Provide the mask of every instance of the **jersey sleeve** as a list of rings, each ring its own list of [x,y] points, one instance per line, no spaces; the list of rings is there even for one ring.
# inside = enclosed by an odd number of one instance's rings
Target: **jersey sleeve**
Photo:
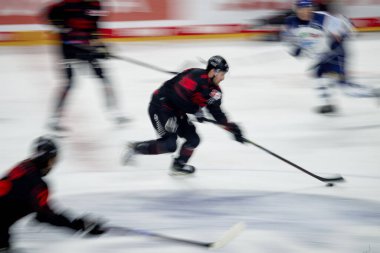
[[[208,105],[207,108],[210,113],[219,124],[224,125],[228,123],[228,120],[225,113],[223,111],[220,105]]]
[[[351,24],[347,19],[342,16],[329,16],[331,15],[327,16],[326,22],[324,26],[325,31],[333,35],[333,36],[343,38],[348,36],[353,32],[353,28]]]
[[[30,195],[30,201],[33,208],[36,213],[36,218],[39,222],[48,223],[55,226],[61,226],[70,228],[76,230],[81,229],[67,217],[63,214],[59,214],[51,208],[48,202],[49,195],[49,191],[46,183],[42,182],[33,188]]]
[[[288,53],[293,56],[300,56],[302,51],[302,49],[299,42],[299,39],[296,34],[296,27],[297,25],[296,16],[293,15],[288,17],[285,20],[285,24],[281,33],[282,40],[285,42],[285,45],[288,50]]]
[[[207,104],[206,108],[218,123],[223,125],[227,124],[228,120],[226,115],[223,111],[221,107],[222,99],[222,93],[220,89],[215,89],[211,91],[210,98],[207,102]]]

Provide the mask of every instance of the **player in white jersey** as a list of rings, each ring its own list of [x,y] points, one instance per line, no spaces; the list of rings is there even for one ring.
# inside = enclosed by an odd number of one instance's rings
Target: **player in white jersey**
[[[372,97],[376,95],[370,88],[352,83],[347,81],[346,72],[346,59],[345,40],[352,34],[353,30],[349,20],[340,15],[334,15],[324,12],[315,12],[312,0],[297,0],[296,5],[296,15],[288,17],[285,23],[286,29],[284,33],[285,38],[291,44],[291,54],[294,56],[307,56],[313,60],[312,69],[316,78],[316,88],[321,104],[317,107],[317,112],[322,113],[332,113],[336,111],[336,107],[332,90],[333,87],[341,87],[347,95],[358,97]]]

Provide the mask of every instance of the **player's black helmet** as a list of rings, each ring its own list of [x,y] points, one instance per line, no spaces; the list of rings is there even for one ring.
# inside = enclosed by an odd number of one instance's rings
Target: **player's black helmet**
[[[50,137],[46,136],[42,136],[38,138],[33,142],[33,152],[35,155],[35,157],[37,157],[41,158],[46,161],[57,156],[58,154],[58,147],[54,140]]]
[[[208,61],[207,67],[207,71],[209,71],[212,69],[214,69],[218,71],[228,72],[229,70],[229,66],[227,62],[222,56],[216,55],[217,56],[212,56]]]

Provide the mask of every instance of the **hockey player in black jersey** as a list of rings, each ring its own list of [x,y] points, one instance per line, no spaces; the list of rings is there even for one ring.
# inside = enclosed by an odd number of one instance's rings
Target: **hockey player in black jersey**
[[[48,126],[55,130],[65,130],[61,123],[64,107],[66,103],[68,95],[74,84],[74,65],[81,62],[87,62],[91,67],[95,75],[102,83],[104,91],[106,107],[111,118],[118,123],[122,123],[128,120],[121,113],[112,84],[105,72],[101,61],[108,58],[108,53],[105,46],[101,41],[101,34],[98,25],[99,19],[107,13],[101,8],[101,4],[99,0],[62,0],[46,8],[44,14],[51,24],[54,25],[59,33],[59,37],[63,59],[62,64],[64,69],[65,81],[63,87],[59,90],[55,107],[52,115],[49,120]]]
[[[203,116],[202,113],[202,108],[206,108],[219,124],[223,126],[234,135],[236,141],[243,143],[244,139],[241,131],[237,124],[229,121],[221,108],[222,96],[222,92],[219,85],[224,79],[225,75],[228,71],[229,67],[225,59],[220,56],[213,56],[208,61],[207,68],[203,69],[195,68],[186,70],[167,81],[158,89],[153,93],[149,108],[149,113],[152,124],[161,138],[154,140],[129,143],[123,157],[123,163],[127,164],[131,157],[136,154],[140,154],[151,155],[176,152],[177,148],[177,138],[180,137],[186,140],[180,148],[178,157],[174,159],[171,169],[172,174],[191,174],[195,172],[195,167],[187,164],[194,150],[200,144],[200,138],[196,131],[195,127],[189,119],[187,114],[194,114],[201,121]]]
[[[58,149],[54,141],[47,137],[39,137],[34,143],[33,152],[32,156],[18,164],[0,179],[0,252],[7,251],[10,247],[10,236],[9,231],[11,226],[17,221],[28,214],[35,213],[37,221],[49,223],[56,226],[61,226],[69,228],[75,231],[83,231],[95,235],[103,234],[105,230],[99,223],[83,218],[70,219],[64,215],[58,213],[52,209],[48,202],[49,194],[49,189],[46,183],[43,179],[56,164],[58,157]]]

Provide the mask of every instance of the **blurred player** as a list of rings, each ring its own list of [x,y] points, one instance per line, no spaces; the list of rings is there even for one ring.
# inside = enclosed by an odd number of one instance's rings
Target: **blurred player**
[[[314,63],[312,68],[316,79],[316,88],[321,104],[317,109],[317,113],[332,113],[336,111],[336,107],[333,96],[332,87],[337,86],[343,88],[344,92],[350,96],[363,97],[371,97],[376,96],[372,90],[364,86],[351,83],[347,81],[346,70],[346,55],[345,42],[352,32],[352,27],[349,21],[340,15],[332,15],[325,12],[315,12],[312,0],[297,0],[296,5],[296,15],[288,17],[286,21],[286,30],[284,34],[291,47],[291,54],[296,57],[303,55],[307,56],[313,59]]]
[[[222,92],[219,85],[224,79],[229,67],[225,59],[220,56],[213,56],[208,61],[207,68],[203,69],[195,68],[186,70],[167,81],[157,90],[153,93],[149,108],[149,113],[152,124],[160,138],[154,140],[130,143],[123,158],[124,165],[128,162],[134,154],[139,154],[152,155],[175,152],[177,149],[177,138],[180,137],[186,140],[180,148],[178,157],[175,158],[171,167],[171,174],[176,175],[183,175],[195,173],[195,167],[187,164],[195,149],[200,144],[200,139],[193,124],[189,119],[187,114],[195,114],[201,123],[203,117],[202,108],[206,108],[219,124],[224,126],[226,130],[230,131],[238,142],[244,142],[241,130],[235,123],[229,122],[225,114],[221,108],[222,96]]]
[[[295,10],[293,8],[289,9],[280,10],[276,11],[276,14],[272,15],[262,18],[253,20],[253,27],[251,28],[258,29],[267,29],[264,27],[269,27],[274,31],[265,35],[263,39],[267,41],[282,41],[282,35],[281,28],[285,23],[287,18],[295,14]],[[314,10],[319,11],[324,11],[328,12],[334,4],[335,0],[315,0],[314,3]]]
[[[0,252],[5,251],[10,248],[10,237],[9,230],[12,225],[17,221],[28,214],[35,213],[37,221],[49,223],[55,226],[60,226],[69,228],[75,231],[83,231],[90,234],[96,235],[104,233],[105,229],[101,225],[96,222],[82,218],[70,219],[64,215],[58,213],[51,208],[48,201],[49,195],[49,189],[43,177],[47,175],[56,164],[58,157],[58,150],[57,146],[53,140],[47,137],[39,137],[33,144],[33,153],[31,157],[23,161],[10,170],[0,181]]]
[[[88,62],[94,73],[102,81],[105,97],[106,107],[111,117],[118,123],[124,123],[127,119],[121,115],[114,91],[111,83],[109,79],[105,74],[100,59],[106,59],[108,54],[105,46],[100,40],[98,25],[99,18],[106,14],[101,8],[100,0],[63,0],[48,7],[45,14],[58,31],[63,59],[64,72],[66,80],[64,85],[58,94],[54,111],[48,125],[55,130],[65,130],[60,123],[68,94],[73,86],[74,69],[73,64],[80,62]]]

